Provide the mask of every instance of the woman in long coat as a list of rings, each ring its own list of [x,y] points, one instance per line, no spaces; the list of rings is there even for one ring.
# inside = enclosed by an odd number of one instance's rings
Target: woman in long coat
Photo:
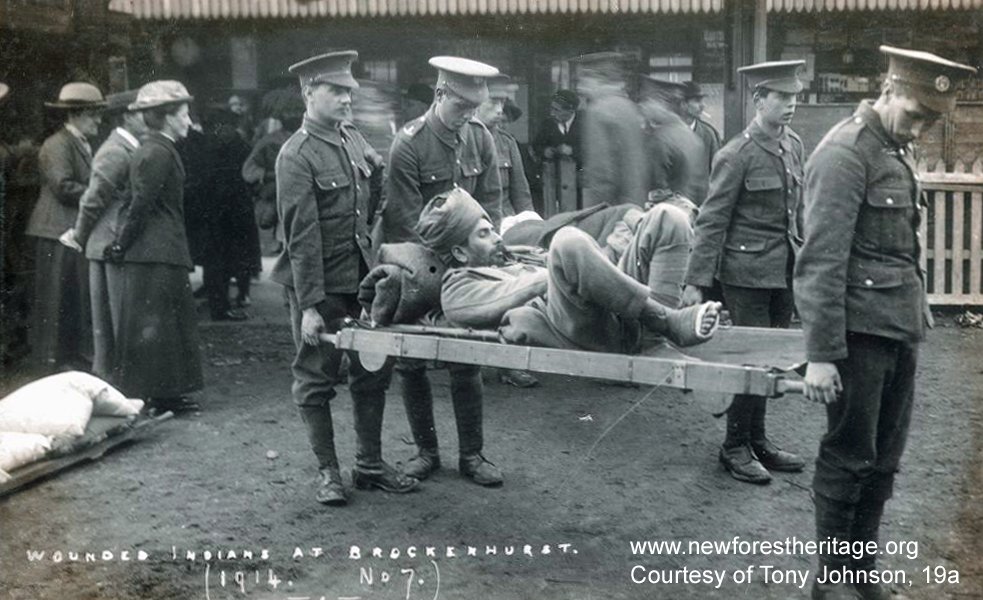
[[[132,108],[143,111],[149,133],[133,157],[130,168],[132,199],[121,226],[117,240],[107,251],[107,259],[124,262],[124,285],[120,330],[117,382],[126,395],[150,399],[151,405],[159,409],[181,410],[196,407],[183,396],[204,387],[195,308],[188,274],[192,266],[184,224],[183,201],[185,171],[174,143],[186,136],[191,123],[187,105],[191,99],[183,85],[175,81],[156,81],[142,87]]]

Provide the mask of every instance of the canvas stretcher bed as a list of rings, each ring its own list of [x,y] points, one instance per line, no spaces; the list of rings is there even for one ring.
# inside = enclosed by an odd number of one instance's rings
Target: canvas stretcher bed
[[[802,383],[795,371],[805,363],[803,333],[799,330],[740,327],[723,327],[706,343],[683,350],[664,344],[637,355],[630,355],[504,344],[499,341],[497,332],[409,325],[394,325],[377,328],[363,327],[351,321],[335,334],[321,334],[321,340],[343,349],[358,352],[360,361],[370,372],[381,368],[388,357],[402,357],[575,376],[722,394],[746,394],[770,397],[802,392]]]
[[[153,427],[173,417],[173,413],[167,412],[155,417],[125,417],[93,416],[89,421],[83,435],[71,441],[63,447],[53,449],[45,458],[10,471],[10,479],[0,484],[0,497],[10,494],[36,481],[50,476],[84,462],[98,460],[107,452],[125,443],[132,441]]]

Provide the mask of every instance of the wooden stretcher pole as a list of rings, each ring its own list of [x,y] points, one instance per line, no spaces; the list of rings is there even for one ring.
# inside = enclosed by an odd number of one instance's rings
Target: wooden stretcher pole
[[[490,332],[472,332],[468,335],[492,334],[495,342],[461,337],[463,330],[446,329],[456,337],[445,337],[384,329],[344,328],[336,334],[322,334],[321,339],[342,349],[359,352],[359,361],[370,371],[381,369],[389,357],[402,357],[585,377],[589,377],[690,390],[775,397],[787,393],[797,393],[802,386],[788,380],[784,374],[769,368],[707,361],[678,354],[663,357],[592,352],[564,349],[509,345],[498,342],[497,335]]]

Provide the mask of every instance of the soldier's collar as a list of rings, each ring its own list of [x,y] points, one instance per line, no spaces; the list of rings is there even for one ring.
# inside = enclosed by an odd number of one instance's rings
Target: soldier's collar
[[[783,127],[778,137],[774,137],[764,130],[755,119],[751,123],[745,131],[744,136],[753,139],[756,143],[767,151],[773,154],[778,155],[782,154],[784,148],[789,148],[789,143],[788,126]]]
[[[432,105],[425,115],[426,122],[437,137],[444,143],[452,147],[456,146],[459,140],[459,132],[451,129],[443,123],[436,113],[436,106]]]
[[[903,154],[910,151],[910,144],[900,145],[894,141],[882,124],[879,114],[874,110],[872,101],[868,100],[862,100],[854,114],[854,118],[857,123],[862,123],[886,146],[894,152],[899,152]]]
[[[310,118],[305,114],[303,121],[302,130],[309,134],[319,138],[329,143],[337,145],[342,145],[342,140],[340,130],[338,126],[328,126]]]

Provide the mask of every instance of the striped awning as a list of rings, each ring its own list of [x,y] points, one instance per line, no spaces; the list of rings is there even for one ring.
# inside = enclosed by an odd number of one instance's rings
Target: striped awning
[[[187,19],[201,20],[275,18],[428,16],[530,14],[563,14],[580,13],[609,14],[660,13],[715,13],[722,10],[724,0],[110,0],[109,9],[130,14],[141,20]]]
[[[719,13],[726,0],[110,0],[110,10],[129,14],[140,20],[203,20],[281,18],[356,17],[490,15],[525,14],[635,14],[639,13],[686,14]],[[765,0],[769,12],[819,12],[897,10],[966,10],[983,8],[983,0]]]
[[[902,10],[968,10],[983,7],[983,0],[766,0],[769,12],[824,12],[847,11]]]

